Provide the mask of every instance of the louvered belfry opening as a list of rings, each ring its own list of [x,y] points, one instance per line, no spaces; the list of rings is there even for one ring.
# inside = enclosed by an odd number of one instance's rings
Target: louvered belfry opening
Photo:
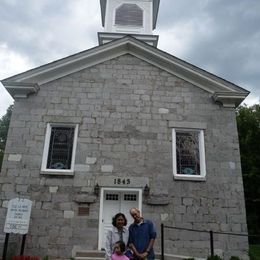
[[[143,11],[138,5],[134,4],[122,4],[121,6],[116,9],[115,23],[116,25],[127,26],[136,26],[140,27],[143,26]]]
[[[99,45],[105,44],[112,41],[125,37],[126,35],[130,35],[135,38],[152,46],[157,47],[159,35],[153,35],[153,31],[156,27],[157,18],[159,5],[160,0],[100,0],[101,8],[102,26],[104,27],[104,31],[98,33],[98,37]]]

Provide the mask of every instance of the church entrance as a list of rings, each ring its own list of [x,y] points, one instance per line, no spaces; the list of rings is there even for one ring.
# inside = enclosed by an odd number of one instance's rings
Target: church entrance
[[[141,211],[142,199],[142,189],[130,189],[106,188],[102,188],[100,195],[100,206],[99,229],[99,244],[98,249],[101,250],[104,248],[107,231],[112,228],[112,217],[119,212],[124,213],[128,221],[128,227],[133,221],[133,220],[128,210],[133,207],[138,207]]]

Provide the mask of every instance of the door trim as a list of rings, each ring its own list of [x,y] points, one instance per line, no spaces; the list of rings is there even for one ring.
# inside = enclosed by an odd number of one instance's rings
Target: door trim
[[[138,192],[138,207],[141,213],[142,211],[142,196],[143,190],[140,188],[117,188],[105,187],[101,187],[100,196],[100,203],[99,220],[99,224],[98,241],[98,250],[101,250],[102,237],[102,218],[103,214],[104,196],[104,192],[107,191],[123,191],[121,192],[133,191]]]

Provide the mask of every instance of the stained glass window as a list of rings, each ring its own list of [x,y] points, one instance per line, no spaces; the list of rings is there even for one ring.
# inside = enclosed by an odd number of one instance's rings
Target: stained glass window
[[[73,148],[74,132],[75,128],[73,127],[52,127],[51,130],[50,142],[49,147],[47,163],[47,169],[71,169],[72,154]]]
[[[200,164],[199,143],[199,139],[198,132],[176,132],[176,142],[177,170],[177,174],[194,175],[200,175]]]
[[[173,175],[176,180],[206,181],[206,161],[204,139],[204,129],[186,128],[172,128],[172,145],[173,167]],[[190,125],[194,125],[191,122]]]

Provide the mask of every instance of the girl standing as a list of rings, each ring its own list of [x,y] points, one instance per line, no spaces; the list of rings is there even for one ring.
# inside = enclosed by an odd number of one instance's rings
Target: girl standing
[[[111,260],[129,260],[129,259],[125,254],[124,256],[125,248],[125,243],[122,241],[117,241],[114,246],[114,251],[111,257]]]

